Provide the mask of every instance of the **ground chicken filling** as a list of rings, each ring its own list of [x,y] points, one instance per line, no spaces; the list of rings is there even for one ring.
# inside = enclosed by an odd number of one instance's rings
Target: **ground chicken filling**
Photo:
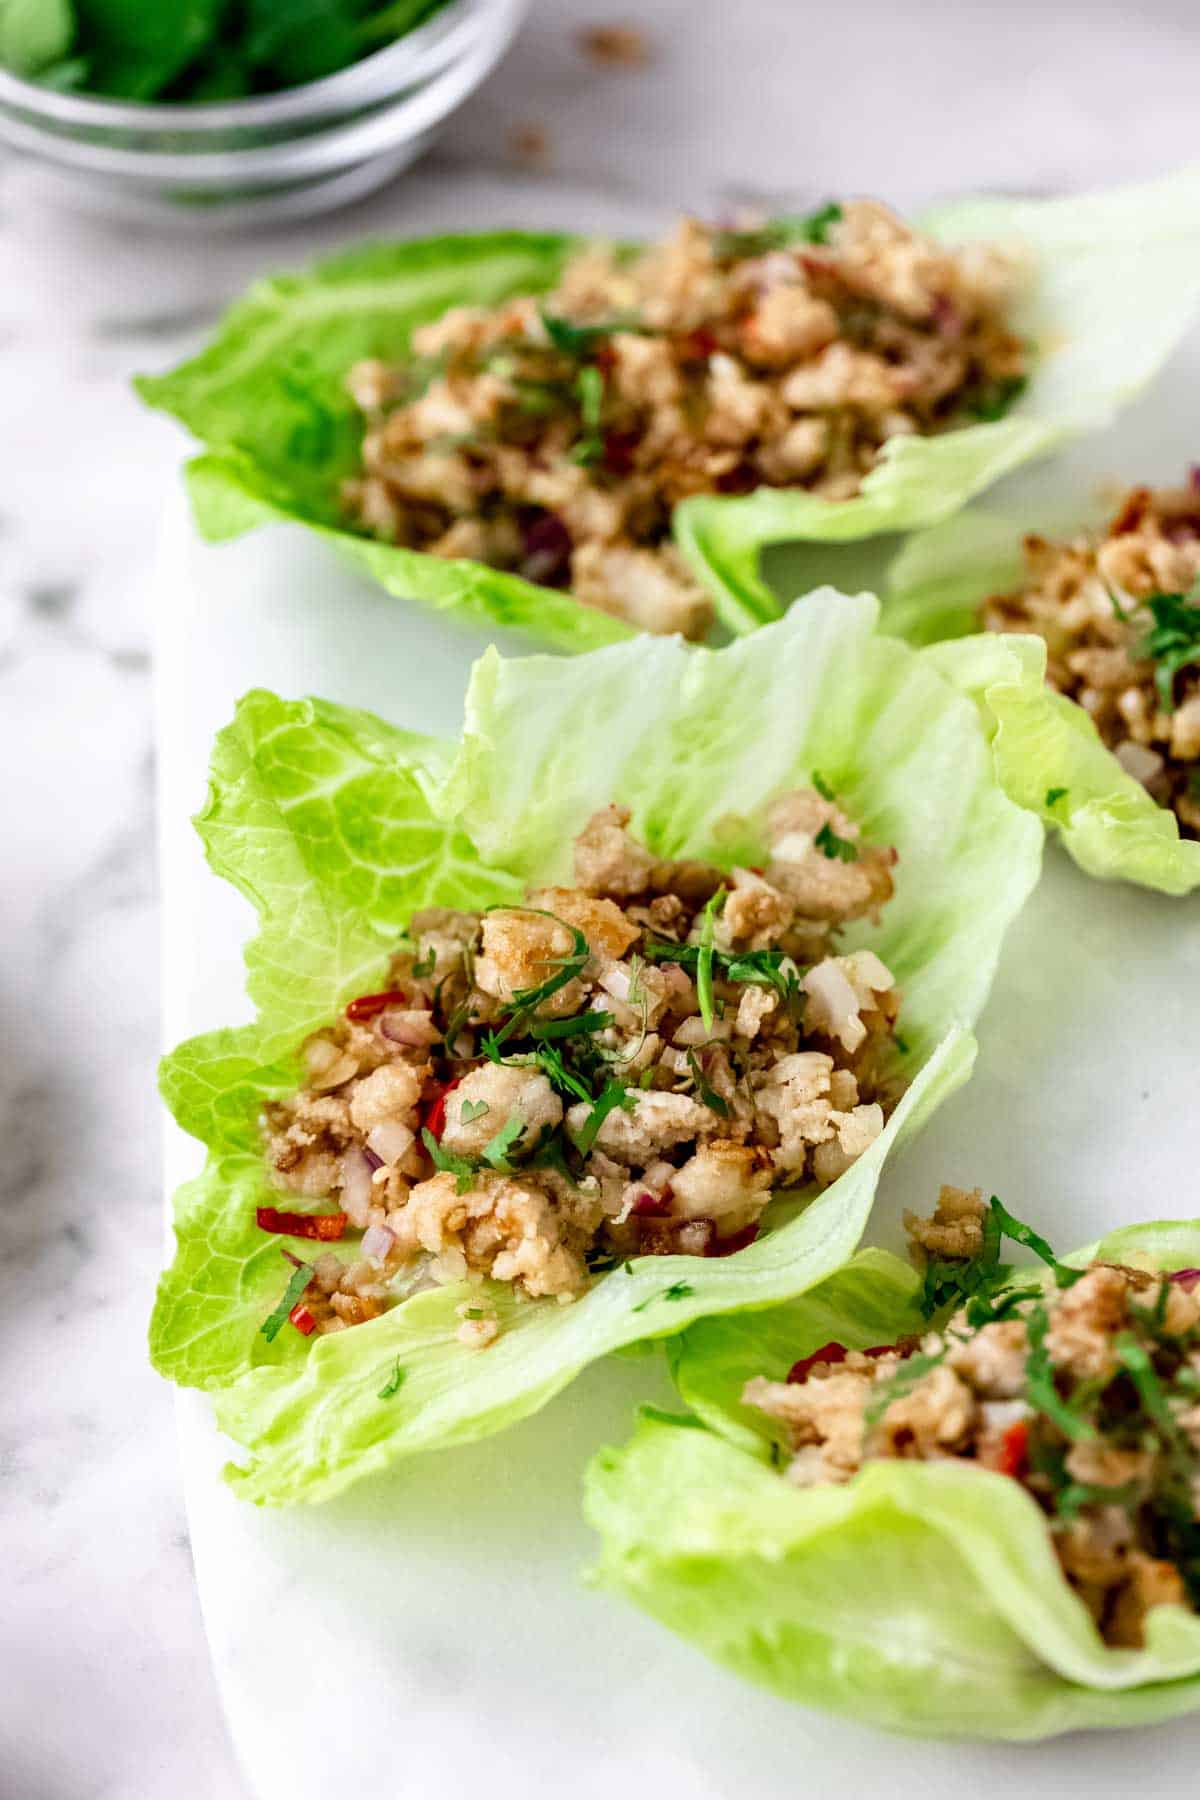
[[[1027,583],[1020,591],[988,598],[981,611],[989,630],[1037,633],[1047,641],[1049,684],[1083,706],[1128,773],[1143,783],[1156,801],[1174,811],[1185,834],[1200,837],[1200,517],[1200,479],[1174,491],[1133,490],[1101,539],[1083,536],[1061,544],[1033,535],[1025,539]],[[1050,790],[1048,805],[1070,809],[1069,790]]]
[[[703,637],[711,621],[711,603],[669,541],[672,508],[691,494],[743,493],[760,486],[801,487],[833,500],[854,496],[887,440],[1001,416],[1027,378],[1028,351],[1005,321],[1017,274],[1011,259],[982,246],[949,250],[916,233],[876,202],[858,201],[757,230],[723,231],[684,220],[670,237],[632,259],[607,246],[587,247],[570,262],[555,293],[514,298],[492,308],[458,308],[414,333],[407,363],[360,362],[349,374],[348,389],[366,418],[362,472],[345,487],[345,506],[358,527],[394,543],[451,558],[473,558],[545,585],[568,587],[577,599],[652,632]]]
[[[1200,1605],[1200,1269],[1160,1274],[1099,1262],[1080,1272],[1056,1263],[1046,1243],[979,1194],[946,1187],[931,1220],[905,1220],[926,1273],[922,1307],[928,1318],[952,1314],[939,1331],[896,1345],[856,1353],[831,1343],[795,1365],[786,1382],[754,1379],[744,1397],[783,1426],[793,1454],[787,1478],[799,1485],[847,1481],[871,1459],[969,1460],[1020,1481],[1044,1509],[1062,1569],[1110,1645],[1140,1646],[1148,1609],[1163,1603]],[[1017,1237],[1050,1263],[1054,1278],[1045,1284],[998,1263],[1001,1236]]]
[[[628,812],[613,806],[593,815],[574,845],[575,886],[531,890],[525,903],[472,914],[435,908],[415,915],[382,991],[355,998],[337,1023],[306,1041],[304,1087],[263,1115],[273,1183],[305,1201],[332,1201],[337,1212],[258,1210],[263,1228],[327,1241],[362,1232],[353,1261],[326,1250],[311,1265],[288,1253],[296,1274],[271,1332],[287,1319],[304,1332],[336,1330],[369,1319],[421,1286],[493,1277],[528,1297],[575,1298],[597,1273],[644,1254],[727,1255],[753,1240],[773,1189],[833,1181],[877,1138],[896,1096],[898,994],[890,971],[872,951],[835,952],[839,927],[878,912],[892,893],[893,850],[863,843],[859,829],[821,785],[780,795],[768,810],[768,865],[722,872],[701,862],[661,862],[627,833]],[[466,1302],[460,1337],[478,1345],[495,1336],[495,1317]]]

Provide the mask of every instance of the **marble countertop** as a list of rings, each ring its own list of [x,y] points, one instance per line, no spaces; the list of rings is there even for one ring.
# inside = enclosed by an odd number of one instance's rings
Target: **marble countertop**
[[[509,57],[417,171],[367,204],[310,227],[237,236],[171,237],[43,208],[28,168],[0,163],[0,384],[5,420],[0,488],[0,737],[5,767],[0,915],[0,1016],[8,1049],[0,1063],[0,1340],[6,1377],[0,1427],[0,1534],[10,1562],[0,1623],[0,1769],[11,1800],[246,1800],[217,1707],[194,1590],[176,1466],[171,1396],[145,1364],[144,1325],[161,1251],[160,1123],[152,1072],[158,1048],[149,566],[158,515],[176,477],[181,442],[170,426],[138,409],[127,384],[134,370],[164,366],[195,345],[225,302],[256,273],[364,235],[503,222],[619,228],[655,222],[681,205],[710,213],[753,202],[800,204],[850,189],[885,191],[901,202],[970,187],[1040,192],[1160,171],[1194,157],[1194,17],[1188,0],[1160,0],[1133,13],[1118,0],[1089,0],[1052,16],[1040,0],[912,0],[903,8],[857,0],[827,10],[786,0],[744,0],[733,35],[725,5],[659,0],[638,8],[655,53],[645,70],[598,72],[578,52],[578,28],[620,16],[596,0],[540,0]]]

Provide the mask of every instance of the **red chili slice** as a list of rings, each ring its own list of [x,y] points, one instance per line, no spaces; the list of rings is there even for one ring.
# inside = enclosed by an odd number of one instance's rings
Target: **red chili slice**
[[[402,1006],[406,1004],[406,995],[397,989],[383,992],[362,995],[351,1001],[344,1010],[346,1018],[355,1022],[361,1022],[374,1017],[392,1005]]]
[[[1020,1420],[1007,1427],[1002,1436],[999,1456],[993,1466],[997,1472],[1014,1478],[1019,1476],[1027,1466],[1029,1427],[1026,1421]]]
[[[814,1366],[820,1363],[834,1364],[843,1362],[848,1354],[847,1347],[835,1341],[824,1345],[810,1355],[797,1361],[789,1371],[787,1378],[788,1383],[803,1381]],[[897,1347],[893,1344],[866,1348],[859,1353],[873,1358],[892,1353]]]
[[[423,1128],[428,1130],[435,1139],[440,1143],[446,1124],[446,1100],[450,1093],[459,1086],[462,1078],[458,1078],[446,1084],[426,1107],[422,1117]]]
[[[291,1311],[288,1316],[291,1324],[304,1336],[311,1335],[316,1328],[316,1321],[308,1307],[301,1300]]]
[[[258,1228],[268,1232],[322,1241],[336,1241],[342,1237],[348,1222],[347,1213],[309,1214],[277,1210],[271,1207],[260,1207],[255,1210]]]

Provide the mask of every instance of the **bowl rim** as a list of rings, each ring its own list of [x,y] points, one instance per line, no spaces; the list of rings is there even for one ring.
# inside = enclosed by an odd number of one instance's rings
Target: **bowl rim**
[[[487,12],[496,10],[503,0],[451,0],[415,29],[334,74],[275,93],[217,102],[173,102],[119,101],[96,96],[61,93],[0,68],[0,107],[11,107],[43,121],[98,129],[202,134],[232,128],[249,128],[317,118],[367,105],[407,86],[416,85],[465,52]]]
[[[472,37],[464,54],[425,85],[401,91],[360,117],[336,118],[322,130],[269,143],[231,150],[163,151],[110,146],[40,129],[38,125],[0,112],[0,142],[63,169],[96,176],[165,184],[182,191],[230,182],[264,187],[278,180],[315,179],[337,167],[368,160],[435,128],[481,84],[508,48],[523,19],[530,0],[489,0],[486,16],[472,21]]]

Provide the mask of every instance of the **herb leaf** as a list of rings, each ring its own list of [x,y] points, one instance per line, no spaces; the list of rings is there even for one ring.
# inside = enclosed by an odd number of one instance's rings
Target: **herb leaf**
[[[525,1121],[517,1115],[511,1115],[500,1129],[483,1148],[483,1157],[492,1167],[502,1172],[510,1172],[509,1152],[515,1147],[525,1128]]]
[[[635,1313],[639,1313],[657,1301],[675,1302],[692,1296],[695,1290],[688,1282],[678,1281],[657,1293],[649,1296],[631,1310]]]
[[[636,1093],[631,1093],[620,1080],[610,1079],[593,1104],[590,1113],[579,1131],[572,1136],[576,1150],[583,1156],[590,1151],[601,1126],[609,1113],[618,1108],[631,1109],[636,1103]]]
[[[710,898],[703,910],[697,960],[697,994],[701,1015],[706,1031],[711,1032],[713,1024],[713,961],[715,922],[715,914],[725,897],[725,890],[722,885]]]
[[[489,1113],[491,1107],[485,1102],[475,1102],[467,1099],[462,1101],[459,1112],[459,1123],[466,1124],[473,1122]]]
[[[381,1399],[389,1399],[400,1389],[406,1378],[407,1372],[397,1356],[393,1367],[384,1385],[378,1392],[377,1397]]]
[[[294,1270],[281,1299],[276,1307],[259,1328],[261,1333],[268,1342],[273,1342],[275,1338],[313,1279],[313,1269],[308,1263],[299,1263]]]
[[[840,836],[834,832],[830,823],[826,822],[817,833],[813,841],[816,848],[820,849],[825,856],[832,860],[837,859],[849,863],[858,860],[859,850],[854,842]]]
[[[1146,602],[1155,623],[1136,648],[1135,655],[1156,662],[1155,684],[1160,704],[1167,713],[1174,711],[1174,684],[1176,675],[1185,667],[1200,664],[1200,583],[1187,595],[1176,593],[1152,595]]]
[[[475,1167],[468,1159],[445,1150],[428,1127],[423,1127],[421,1133],[422,1140],[438,1171],[455,1174],[458,1194],[469,1190],[476,1171]]]
[[[1069,790],[1065,787],[1051,787],[1046,790],[1044,803],[1047,809],[1051,808],[1061,799],[1066,796]]]

